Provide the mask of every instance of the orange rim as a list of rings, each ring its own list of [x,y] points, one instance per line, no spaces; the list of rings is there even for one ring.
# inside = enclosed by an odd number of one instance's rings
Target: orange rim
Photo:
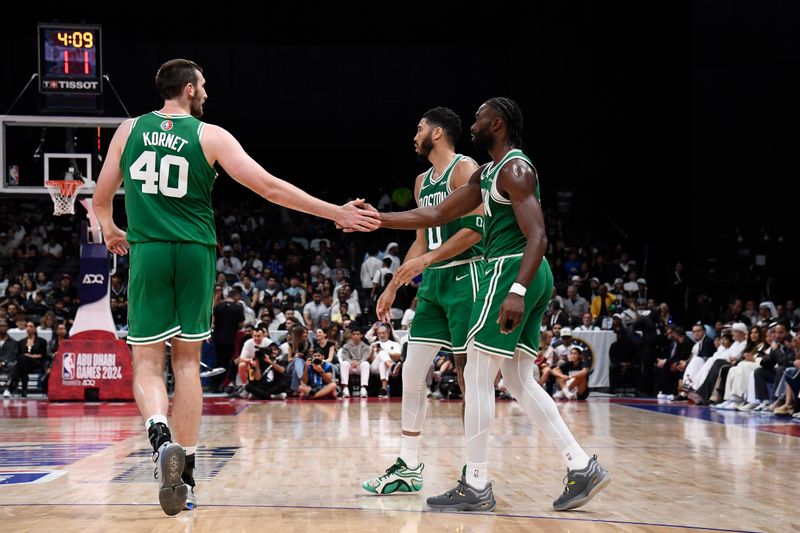
[[[75,196],[79,188],[83,185],[83,181],[73,180],[50,180],[45,183],[49,187],[57,187],[62,196]]]

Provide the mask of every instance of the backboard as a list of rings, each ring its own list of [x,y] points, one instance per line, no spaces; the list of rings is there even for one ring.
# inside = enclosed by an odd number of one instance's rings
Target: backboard
[[[45,185],[46,180],[81,180],[85,183],[79,190],[78,195],[92,194],[110,142],[118,125],[124,121],[125,117],[0,115],[0,195],[11,194],[49,194]],[[117,194],[125,192],[121,187]]]

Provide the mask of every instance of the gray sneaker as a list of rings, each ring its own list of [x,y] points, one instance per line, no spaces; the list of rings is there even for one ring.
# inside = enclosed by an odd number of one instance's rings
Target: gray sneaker
[[[597,461],[596,455],[589,460],[589,464],[583,470],[569,470],[564,480],[565,489],[561,496],[553,502],[553,506],[556,511],[563,511],[573,509],[585,505],[598,493],[610,483],[611,479],[610,474]]]
[[[486,488],[480,491],[468,485],[465,478],[466,472],[466,466],[463,467],[461,478],[455,488],[441,495],[428,498],[427,503],[430,508],[435,510],[444,511],[481,512],[489,512],[494,510],[496,506],[496,502],[493,496],[492,487],[492,483],[488,483]]]
[[[152,455],[155,463],[154,476],[159,483],[159,501],[164,512],[170,516],[178,514],[183,509],[187,498],[188,488],[182,480],[185,462],[185,451],[183,447],[171,442],[166,442]]]

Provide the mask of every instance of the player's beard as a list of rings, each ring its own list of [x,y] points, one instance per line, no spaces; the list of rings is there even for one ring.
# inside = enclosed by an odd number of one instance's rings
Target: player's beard
[[[490,134],[487,129],[481,129],[474,134],[474,138],[473,143],[476,148],[483,150],[488,150],[493,145],[493,140]]]
[[[428,161],[428,157],[435,146],[433,146],[432,133],[430,132],[422,141],[419,147],[419,152],[418,150],[417,156],[420,161],[424,162]]]
[[[197,94],[190,103],[190,107],[191,115],[196,118],[200,118],[203,114],[203,108],[202,110],[203,102],[203,97]]]

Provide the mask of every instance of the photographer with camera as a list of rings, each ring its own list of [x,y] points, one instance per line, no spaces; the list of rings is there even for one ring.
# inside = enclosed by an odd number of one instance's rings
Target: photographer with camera
[[[304,371],[298,391],[301,398],[315,400],[327,398],[334,399],[337,397],[337,386],[333,376],[333,366],[328,362],[324,360],[323,354],[317,352],[311,354],[305,361]]]
[[[286,399],[286,392],[289,388],[289,381],[286,375],[286,367],[279,363],[280,350],[277,345],[271,343],[268,347],[256,349],[254,359],[250,361],[248,381],[245,387],[247,393],[254,399]]]
[[[266,348],[273,344],[262,327],[253,328],[252,337],[243,344],[240,355],[234,362],[237,366],[238,374],[243,385],[236,388],[228,395],[234,397],[238,396],[244,398],[248,397],[244,386],[248,383],[250,374],[253,368],[257,350]]]

